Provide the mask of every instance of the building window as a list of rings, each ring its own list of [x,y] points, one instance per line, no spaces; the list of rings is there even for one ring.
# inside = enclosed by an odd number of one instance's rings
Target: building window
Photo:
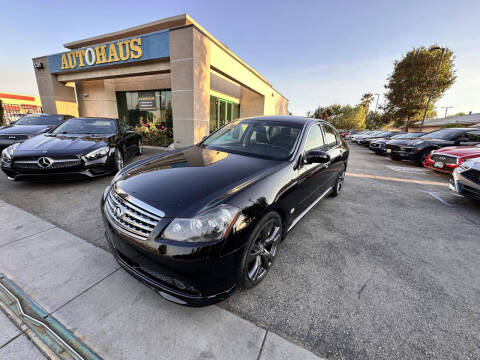
[[[147,122],[153,123],[159,127],[163,125],[169,129],[173,128],[171,90],[146,90],[144,91],[117,92],[116,94],[119,119],[134,127],[143,123]]]
[[[214,96],[210,96],[210,132],[214,131],[220,127],[234,120],[239,118],[240,109],[238,104],[231,101],[220,98]]]

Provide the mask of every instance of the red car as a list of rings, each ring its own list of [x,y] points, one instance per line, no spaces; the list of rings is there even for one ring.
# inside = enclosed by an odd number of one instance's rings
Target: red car
[[[446,173],[450,173],[463,162],[468,159],[480,157],[480,144],[475,146],[463,146],[447,147],[432,151],[427,157],[424,163],[424,167],[426,167],[438,171]]]

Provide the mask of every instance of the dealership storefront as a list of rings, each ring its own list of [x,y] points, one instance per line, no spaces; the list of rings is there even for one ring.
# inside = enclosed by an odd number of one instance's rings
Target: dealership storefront
[[[181,146],[193,144],[215,129],[239,117],[287,114],[288,100],[275,90],[270,83],[187,15],[180,15],[131,28],[65,44],[67,52],[34,58],[33,62],[44,113],[66,113],[82,116],[98,116],[118,118],[133,126],[147,122],[172,129],[175,145]]]

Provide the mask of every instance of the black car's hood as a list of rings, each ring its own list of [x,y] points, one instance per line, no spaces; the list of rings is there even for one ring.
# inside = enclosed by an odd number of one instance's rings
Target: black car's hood
[[[45,125],[6,125],[8,126],[1,127],[0,130],[0,135],[17,134],[33,135],[38,134],[45,130],[49,126]]]
[[[238,190],[241,185],[246,183],[250,184],[269,174],[287,163],[233,154],[220,151],[207,149],[197,146],[193,146],[184,150],[168,153],[160,157],[155,157],[127,170],[120,180],[116,184],[121,190],[146,203],[164,212],[167,217],[191,216],[201,209],[216,201]]]
[[[390,138],[374,138],[373,140],[372,138],[372,143],[385,143],[391,140]]]
[[[113,135],[109,137],[101,135],[78,135],[56,134],[42,134],[26,141],[20,144],[15,151],[15,156],[21,155],[48,154],[77,155],[82,155],[97,148],[104,146],[111,142]]]

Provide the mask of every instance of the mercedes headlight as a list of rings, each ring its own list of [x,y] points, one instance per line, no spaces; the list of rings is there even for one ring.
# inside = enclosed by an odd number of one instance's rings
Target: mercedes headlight
[[[104,156],[108,154],[110,150],[109,146],[105,146],[105,147],[100,148],[88,153],[89,154],[84,155],[84,158],[87,160],[93,160]]]
[[[2,151],[2,158],[9,160],[11,160],[12,157],[16,149],[19,145],[21,143],[15,143],[6,148]]]
[[[162,235],[162,239],[175,241],[192,243],[199,242],[209,242],[219,240],[225,237],[230,230],[238,216],[240,209],[227,205],[221,205],[212,209],[206,211],[192,218],[176,218],[167,226]]]

